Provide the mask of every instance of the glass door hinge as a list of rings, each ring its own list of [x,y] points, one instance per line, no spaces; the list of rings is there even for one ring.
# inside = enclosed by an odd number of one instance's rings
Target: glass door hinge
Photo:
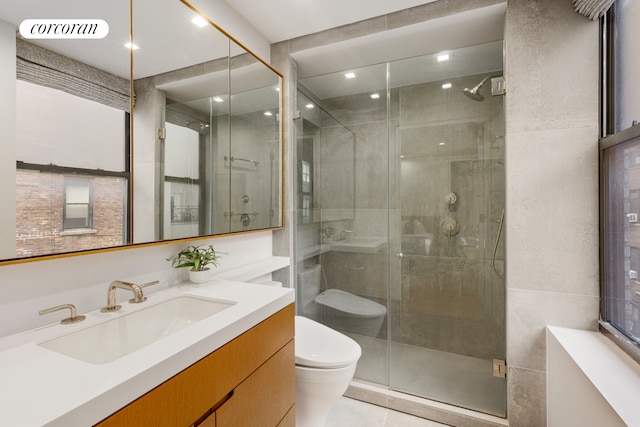
[[[506,82],[505,78],[502,76],[500,77],[496,77],[491,79],[491,92],[493,96],[505,95],[506,91]]]
[[[506,378],[506,362],[503,360],[497,359],[493,359],[493,376],[496,377],[502,378]]]
[[[162,140],[166,138],[166,128],[162,127],[163,128],[158,128],[157,137],[157,138]]]

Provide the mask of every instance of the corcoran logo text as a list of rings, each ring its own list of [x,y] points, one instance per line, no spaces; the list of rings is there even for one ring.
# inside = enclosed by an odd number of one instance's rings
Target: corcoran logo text
[[[109,26],[104,20],[98,19],[27,19],[22,22],[19,27],[19,31],[22,37],[29,39],[100,39],[105,37],[109,31]]]

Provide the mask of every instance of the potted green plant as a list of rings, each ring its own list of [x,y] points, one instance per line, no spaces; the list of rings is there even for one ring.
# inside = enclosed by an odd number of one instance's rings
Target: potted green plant
[[[195,283],[201,283],[205,282],[209,279],[210,271],[209,265],[216,267],[221,257],[221,252],[217,252],[212,245],[191,245],[181,251],[175,256],[167,260],[172,261],[172,267],[177,268],[182,268],[189,267],[189,280]]]

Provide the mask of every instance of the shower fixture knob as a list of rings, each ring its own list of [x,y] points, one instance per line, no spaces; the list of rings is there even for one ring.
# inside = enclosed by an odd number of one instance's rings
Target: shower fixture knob
[[[448,217],[443,220],[441,224],[441,229],[442,233],[449,237],[452,237],[458,234],[460,230],[460,225],[458,221],[454,218]]]
[[[457,196],[455,193],[451,192],[446,195],[445,196],[445,202],[449,205],[453,205],[457,200]]]

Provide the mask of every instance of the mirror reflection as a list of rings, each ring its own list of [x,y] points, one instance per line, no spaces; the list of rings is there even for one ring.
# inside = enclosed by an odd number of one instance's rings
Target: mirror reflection
[[[280,78],[253,56],[245,52],[231,41],[230,80],[231,104],[229,126],[230,126],[229,157],[223,157],[226,167],[230,172],[230,198],[228,206],[228,217],[223,211],[223,218],[228,218],[228,227],[231,232],[260,229],[279,226],[281,222],[278,206],[281,206],[280,181],[281,162],[280,103]],[[226,220],[223,228],[227,227]]]
[[[6,131],[0,154],[3,204],[0,208],[1,227],[0,261],[159,241],[278,227],[282,226],[282,154],[280,112],[281,76],[208,22],[191,22],[199,16],[193,8],[177,0],[162,0],[162,7],[150,0],[133,0],[134,53],[125,43],[129,41],[129,3],[91,4],[79,0],[43,2],[29,0],[18,3],[0,0],[0,93],[9,107],[0,111],[0,123]],[[109,24],[109,34],[103,39],[24,40],[16,30],[23,20],[44,17],[51,19],[101,18]],[[131,112],[131,75],[134,83],[135,105]]]
[[[299,90],[297,96],[298,109],[300,116],[296,124],[298,130],[297,149],[299,160],[296,166],[298,170],[298,200],[299,222],[305,224],[352,219],[355,215],[355,133],[329,113],[318,99],[305,87],[303,82],[299,82]]]

